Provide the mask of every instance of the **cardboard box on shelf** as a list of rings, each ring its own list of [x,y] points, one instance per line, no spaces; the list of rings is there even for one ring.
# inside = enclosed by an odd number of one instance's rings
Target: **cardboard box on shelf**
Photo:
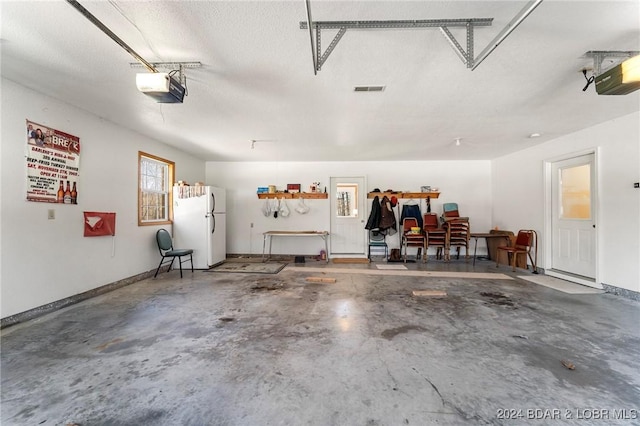
[[[299,193],[301,188],[301,184],[287,184],[287,192],[292,193]]]

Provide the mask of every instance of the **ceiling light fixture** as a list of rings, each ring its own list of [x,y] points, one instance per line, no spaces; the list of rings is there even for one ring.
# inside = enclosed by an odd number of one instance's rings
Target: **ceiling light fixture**
[[[640,54],[626,60],[607,71],[599,75],[595,78],[596,90],[599,95],[625,95],[640,89]]]
[[[640,51],[588,51],[582,56],[585,58],[591,58],[593,61],[593,66],[596,92],[600,95],[625,95],[640,89]],[[606,58],[616,65],[614,65],[603,71],[603,64]]]
[[[455,144],[456,146],[460,146],[461,144],[460,140],[462,139],[460,138],[456,138],[455,140]]]
[[[640,81],[640,55],[638,55],[624,61],[621,65],[623,76],[623,83],[627,83],[636,82]]]
[[[157,72],[155,73],[138,73],[136,76],[136,84],[139,91],[153,98],[160,103],[182,103],[187,89],[177,80],[173,77],[171,73],[163,73]]]
[[[530,138],[537,138],[541,136],[541,134],[539,133],[532,133],[527,137]]]
[[[136,83],[139,91],[156,99],[157,102],[164,103],[183,103],[184,96],[188,96],[187,80],[184,71],[185,68],[198,68],[202,67],[202,62],[160,62],[151,64],[157,72],[151,73],[138,73],[136,76]],[[130,63],[131,68],[140,68],[144,66],[139,63]],[[161,69],[167,70],[167,72],[160,72]]]

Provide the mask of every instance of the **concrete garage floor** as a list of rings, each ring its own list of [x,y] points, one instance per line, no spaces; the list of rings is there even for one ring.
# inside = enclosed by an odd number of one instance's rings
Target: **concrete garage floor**
[[[125,287],[2,331],[2,425],[57,425],[71,423],[83,425],[371,425],[552,424],[640,424],[640,303],[610,294],[567,294],[516,278],[506,266],[497,271],[514,279],[498,279],[325,273],[338,281],[334,284],[308,284],[304,278],[323,273],[284,269],[276,275],[204,272],[186,273],[182,280],[175,271]],[[412,270],[496,272],[494,263],[479,260],[474,268],[461,260],[445,264],[439,261],[406,265]],[[414,298],[411,293],[417,289],[445,290],[449,296],[441,298]],[[304,266],[376,270],[376,265],[326,265],[317,261]],[[561,360],[573,362],[575,370],[564,368]]]

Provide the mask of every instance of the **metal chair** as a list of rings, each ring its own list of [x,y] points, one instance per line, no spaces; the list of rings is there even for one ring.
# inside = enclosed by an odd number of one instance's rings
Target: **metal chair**
[[[436,259],[441,259],[443,251],[446,247],[447,237],[447,231],[441,227],[436,213],[425,213],[423,216],[423,232],[426,238],[426,244],[427,248],[432,247],[436,247]]]
[[[421,229],[420,229],[418,233],[413,232],[411,228],[418,228],[418,220],[412,217],[407,217],[403,219],[403,230],[401,243],[404,250],[404,255],[403,259],[406,264],[408,246],[418,247],[418,252],[416,257],[417,259],[422,251],[423,262],[426,262],[427,240]]]
[[[385,253],[385,260],[389,259],[388,258],[388,246],[385,239],[385,235],[377,230],[369,230],[368,237],[369,238],[368,245],[368,258],[371,259],[371,247],[384,247]]]
[[[192,259],[193,249],[174,249],[171,235],[164,229],[159,229],[156,234],[156,240],[160,254],[161,254],[162,258],[156,271],[154,277],[155,279],[162,265],[169,262],[168,259],[165,263],[165,258],[171,258],[167,272],[171,270],[174,261],[176,257],[178,258],[181,278],[183,277],[182,268],[182,262],[191,261],[191,270],[193,274],[193,261]],[[189,255],[189,259],[182,261],[181,257]]]
[[[465,246],[465,260],[469,259],[470,228],[468,218],[448,218],[444,225],[447,231],[447,241],[445,249],[445,260],[450,260],[450,251],[451,247],[456,247],[456,258],[460,259],[460,248]]]
[[[457,203],[443,203],[443,214],[441,218],[443,223],[443,227],[447,232],[445,251],[445,260],[450,261],[450,247],[456,247],[456,258],[460,259],[460,248],[465,246],[465,259],[469,259],[470,226],[468,217],[460,217],[459,211]]]
[[[459,213],[458,204],[456,203],[444,203],[443,206],[443,216],[442,214],[443,219],[445,218],[456,217],[460,217]]]

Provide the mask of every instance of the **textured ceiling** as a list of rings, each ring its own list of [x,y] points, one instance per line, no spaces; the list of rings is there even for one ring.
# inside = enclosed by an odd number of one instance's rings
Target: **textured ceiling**
[[[314,76],[308,30],[299,29],[299,22],[306,20],[305,1],[79,1],[82,5],[149,62],[200,61],[202,68],[186,70],[188,94],[183,104],[160,104],[136,90],[135,74],[145,69],[131,67],[133,58],[65,1],[1,1],[2,75],[6,78],[89,111],[108,120],[212,161],[306,161],[490,159],[640,110],[640,91],[624,96],[597,96],[593,85],[583,93],[585,81],[580,69],[593,66],[593,60],[582,57],[589,50],[640,50],[640,1],[545,1],[474,71],[467,69],[438,29],[348,30],[318,74]],[[525,7],[526,1],[310,1],[314,21],[493,18],[493,26],[475,29],[475,56]],[[353,92],[356,85],[385,85],[384,92]],[[451,30],[464,47],[465,30]],[[333,34],[323,31],[323,46],[327,45]],[[527,138],[533,132],[543,134],[538,139]]]

